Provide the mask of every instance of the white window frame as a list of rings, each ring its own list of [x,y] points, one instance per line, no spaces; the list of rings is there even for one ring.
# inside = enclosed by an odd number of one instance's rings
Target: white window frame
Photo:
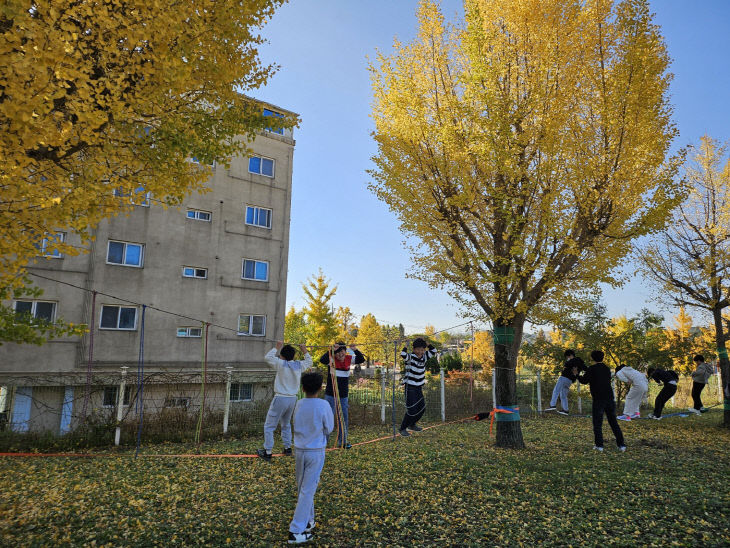
[[[255,260],[257,259],[242,258],[242,273],[241,278],[245,280],[249,280],[259,282],[269,282],[270,261]],[[254,277],[250,278],[245,276],[245,267],[247,261],[254,262],[254,271],[255,273],[257,263],[266,264],[266,278],[263,280]]]
[[[150,207],[150,201],[152,193],[148,191],[144,193],[144,201],[138,204],[133,197],[143,193],[139,192],[134,194],[124,192],[118,187],[113,190],[113,196],[121,198],[129,198],[130,203],[137,206],[144,207]],[[143,190],[143,187],[138,187],[137,191],[138,190]]]
[[[102,395],[102,408],[113,408],[117,406],[118,398],[118,393],[119,385],[111,385],[109,386],[105,386]],[[131,386],[126,384],[123,400],[122,406],[127,408],[130,404],[131,398]],[[108,390],[114,390],[114,404],[109,404],[105,403]]]
[[[265,337],[266,333],[266,315],[254,314],[239,314],[238,323],[238,330],[237,334],[240,336]],[[251,331],[254,323],[253,318],[263,318],[263,333],[252,333]],[[248,332],[244,332],[240,331],[241,325],[241,321],[243,317],[248,317],[249,328]]]
[[[273,211],[272,209],[259,206],[250,205],[246,205],[246,208],[244,218],[244,222],[246,225],[271,230],[273,223]],[[247,219],[248,219],[248,209],[250,208],[254,210],[254,219],[257,215],[256,210],[263,210],[269,212],[268,219],[268,226],[255,223],[249,223]]]
[[[203,279],[208,279],[208,268],[190,266],[185,264],[182,268],[182,278]],[[192,275],[186,274],[186,269],[189,269],[193,271]],[[200,275],[201,270],[203,273],[203,275]]]
[[[190,208],[188,208],[186,214],[186,218],[191,220],[195,220],[203,222],[211,222],[212,218],[212,212]],[[209,217],[206,219],[200,217],[201,214],[207,215]],[[190,216],[190,213],[193,213],[193,216]]]
[[[117,266],[136,268],[143,268],[145,255],[145,245],[143,244],[110,239],[108,241],[107,249],[106,264]],[[109,262],[110,243],[120,243],[124,245],[122,257],[123,263]],[[129,245],[140,247],[140,264],[138,265],[126,263],[127,249]]]
[[[58,305],[57,301],[39,300],[33,300],[19,299],[14,301],[13,310],[17,312],[17,303],[20,302],[26,303],[31,302],[31,309],[30,313],[33,319],[44,319],[36,316],[37,310],[37,303],[48,303],[53,305],[53,309],[52,318],[49,320],[51,323],[55,321]]]
[[[182,326],[177,328],[177,338],[202,338],[202,327],[194,327]],[[198,334],[194,334],[195,331]]]
[[[47,258],[62,259],[64,256],[60,251],[56,250],[55,253],[51,253],[47,252],[48,243],[51,238],[47,235],[42,239],[40,247],[40,252],[42,256]],[[54,242],[65,243],[66,239],[66,232],[55,232],[53,236]]]
[[[229,394],[230,402],[238,402],[253,401],[253,397],[254,389],[253,383],[232,383],[231,388]],[[241,397],[243,390],[241,389],[245,386],[248,386],[248,397]],[[236,398],[231,397],[231,393],[236,392]]]
[[[199,165],[206,165],[214,169],[216,166],[216,161],[214,160],[209,164],[203,164],[199,161],[197,157],[192,157],[188,158],[189,163],[190,162]]]
[[[99,330],[126,331],[136,331],[139,314],[138,311],[138,307],[130,306],[126,306],[115,304],[102,304],[101,307],[99,317]],[[117,318],[116,323],[117,327],[104,327],[100,324],[102,324],[103,314],[103,309],[106,307],[114,307],[118,309],[117,314]],[[134,326],[130,328],[125,328],[119,327],[119,321],[122,308],[135,309]]]
[[[276,159],[267,157],[255,154],[249,157],[248,173],[250,173],[259,175],[270,178],[275,178],[276,170]],[[272,162],[272,174],[270,175],[263,173],[263,160],[268,160]],[[253,158],[258,158],[260,161],[259,165],[260,171],[256,172],[251,170],[251,166],[250,161]]]

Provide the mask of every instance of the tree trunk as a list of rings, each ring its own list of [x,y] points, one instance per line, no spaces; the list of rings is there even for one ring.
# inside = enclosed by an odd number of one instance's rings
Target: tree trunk
[[[730,428],[730,362],[727,351],[722,319],[722,309],[713,309],[713,317],[715,329],[715,336],[717,347],[718,358],[720,367],[720,381],[722,386],[724,415],[722,426],[726,428]]]
[[[497,406],[514,408],[518,406],[516,386],[516,370],[517,356],[523,332],[524,319],[514,319],[501,325],[495,322],[494,327],[496,383],[496,398]],[[520,449],[525,447],[518,414],[496,413],[495,419],[496,425],[496,446],[505,448]]]

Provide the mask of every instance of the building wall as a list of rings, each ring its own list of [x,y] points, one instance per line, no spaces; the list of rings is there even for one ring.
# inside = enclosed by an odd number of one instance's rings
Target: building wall
[[[144,338],[144,360],[146,373],[161,371],[184,372],[199,369],[205,342],[202,338],[177,338],[177,327],[201,327],[201,321],[211,322],[206,348],[209,369],[232,367],[244,378],[274,378],[262,357],[275,340],[283,339],[294,141],[289,130],[283,136],[263,131],[249,146],[255,155],[275,160],[274,178],[249,172],[249,157],[233,157],[229,167],[217,165],[207,186],[208,192],[189,196],[180,207],[165,208],[153,198],[149,207],[136,206],[129,213],[102,222],[96,230],[88,254],[59,258],[39,258],[30,272],[98,292],[95,299],[93,334],[51,341],[41,347],[10,344],[0,345],[0,386],[34,386],[34,379],[58,376],[57,387],[82,382],[89,362],[89,347],[93,340],[92,373],[119,376],[120,366],[136,367],[139,358],[142,308],[138,308],[136,329],[129,331],[99,329],[102,305],[136,306],[125,301],[146,304]],[[93,293],[36,277],[32,279],[45,291],[42,300],[56,301],[56,316],[75,323],[91,323]],[[109,240],[144,244],[144,262],[141,268],[106,263]],[[239,314],[266,315],[266,331],[263,337],[237,335]],[[243,258],[269,262],[268,281],[242,280]],[[271,229],[246,224],[247,205],[272,209]],[[207,268],[207,280],[182,277],[182,266]],[[212,213],[210,221],[193,220],[186,217],[188,207]],[[153,308],[169,310],[190,319],[163,313]],[[80,245],[79,240],[69,233],[67,242]]]

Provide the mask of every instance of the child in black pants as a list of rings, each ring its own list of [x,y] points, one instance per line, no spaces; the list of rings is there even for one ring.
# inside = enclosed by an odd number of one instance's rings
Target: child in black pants
[[[677,382],[679,378],[677,373],[673,371],[668,371],[651,367],[647,372],[649,378],[654,380],[659,384],[665,384],[655,399],[654,412],[648,415],[649,418],[659,420],[661,417],[663,408],[666,403],[677,391]]]
[[[578,382],[590,385],[590,392],[593,400],[592,407],[592,419],[595,443],[594,450],[603,451],[604,437],[603,439],[602,425],[604,412],[614,434],[619,451],[626,451],[623,434],[616,418],[616,407],[613,390],[611,384],[611,370],[603,363],[604,353],[599,350],[593,350],[590,358],[595,362],[585,372],[578,376]]]

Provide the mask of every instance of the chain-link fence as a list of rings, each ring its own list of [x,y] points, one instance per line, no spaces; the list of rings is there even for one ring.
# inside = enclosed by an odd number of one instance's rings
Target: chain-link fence
[[[98,446],[115,444],[132,445],[137,442],[187,441],[234,437],[261,430],[274,391],[269,379],[257,383],[240,382],[236,371],[230,370],[208,372],[203,383],[200,373],[155,373],[136,380],[132,375],[95,375],[84,384],[75,385],[49,377],[44,384],[37,379],[17,379],[0,387],[0,446],[16,448],[31,445],[42,438],[52,445],[64,439],[79,445]],[[364,375],[357,374],[351,377],[349,391],[349,421],[351,429],[364,425],[382,425],[386,429],[399,426],[405,411],[405,397],[398,370],[377,368]],[[423,391],[426,407],[422,422],[428,424],[456,420],[494,409],[495,399],[492,382],[478,381],[462,376],[451,378],[446,374],[429,376]],[[517,404],[523,417],[536,416],[548,407],[558,376],[538,373],[523,373],[516,376]],[[568,391],[570,414],[589,414],[592,405],[588,387],[576,384]],[[685,409],[691,406],[691,377],[680,378],[676,395],[668,404],[670,408]],[[714,374],[702,394],[703,403],[709,407],[722,401],[718,376]],[[619,413],[628,387],[617,381],[615,387]],[[649,395],[644,405],[652,405],[661,386],[650,382]]]

